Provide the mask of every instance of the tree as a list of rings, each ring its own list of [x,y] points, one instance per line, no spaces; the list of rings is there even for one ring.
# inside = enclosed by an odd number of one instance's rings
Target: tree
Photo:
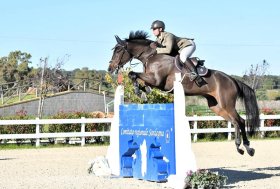
[[[38,107],[38,115],[37,115],[40,119],[42,116],[43,107],[44,99],[46,94],[44,93],[46,93],[43,86],[44,84],[44,80],[45,70],[47,66],[47,64],[48,58],[44,58],[43,60],[41,57],[40,61],[42,69],[41,71],[40,86],[39,104]]]
[[[255,65],[251,65],[250,69],[246,71],[243,77],[244,82],[249,85],[252,89],[256,90],[262,83],[264,81],[265,77],[264,77],[267,72],[269,67],[269,63],[265,60],[263,60],[262,63],[257,64]]]
[[[37,71],[38,76],[35,76],[34,81],[39,81],[40,79],[40,93],[39,100],[38,113],[38,117],[41,118],[42,116],[43,108],[44,104],[44,100],[47,95],[50,91],[57,91],[55,92],[61,91],[61,87],[63,90],[67,90],[67,86],[69,82],[68,76],[63,74],[62,65],[69,59],[69,55],[66,55],[62,58],[58,58],[56,64],[54,68],[48,65],[48,61],[49,59],[48,57],[42,58],[40,60],[40,68],[38,72]]]
[[[12,51],[14,52],[10,52],[8,56],[0,58],[0,82],[2,83],[13,82],[17,81],[24,80],[28,77],[28,73],[29,73],[31,69],[28,65],[32,62],[30,60],[32,56],[28,53],[23,52],[19,51]]]

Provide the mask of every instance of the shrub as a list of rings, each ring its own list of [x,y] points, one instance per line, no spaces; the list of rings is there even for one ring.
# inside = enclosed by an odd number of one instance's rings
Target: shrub
[[[81,117],[90,118],[98,118],[103,117],[104,114],[98,113],[89,113],[81,111],[71,112],[65,112],[61,111],[55,115],[50,117],[50,119],[80,119]],[[50,124],[48,128],[48,132],[80,132],[81,130],[81,124],[58,124],[60,125],[54,124]],[[85,131],[87,132],[91,132],[102,131],[108,129],[107,127],[106,129],[107,124],[105,123],[88,123],[87,125],[86,123]],[[86,143],[87,143],[93,138],[96,143],[103,143],[105,139],[103,137],[97,136],[95,137],[86,137]],[[66,138],[66,142],[68,142],[70,138]]]
[[[266,119],[264,123],[265,127],[269,127],[278,125],[279,127],[280,123],[280,120],[278,119]],[[265,108],[261,110],[262,113],[266,115],[275,115],[280,113],[279,111],[268,108]],[[265,137],[280,137],[280,132],[278,131],[272,131],[268,132],[265,132]]]
[[[227,121],[198,121],[197,128],[201,129],[216,128],[227,128]],[[212,141],[215,140],[219,139],[219,140],[228,138],[227,137],[228,133],[199,133],[197,136],[198,139],[204,139]],[[193,128],[193,126],[194,122],[190,122],[190,127]]]
[[[36,125],[10,125],[6,126],[3,126],[0,131],[0,134],[20,134],[35,133],[36,131]],[[5,118],[3,117],[0,119],[13,120],[26,120],[34,118],[35,117],[29,116],[28,116],[26,111],[23,108],[15,113],[15,115],[6,117]],[[26,140],[24,139],[16,139],[16,143],[19,145],[23,143]],[[35,141],[31,139],[31,143],[34,144],[35,142]]]
[[[157,103],[169,103],[173,102],[173,95],[169,93],[163,92],[155,88],[152,89],[150,93],[146,95],[147,99],[138,97],[135,93],[134,88],[134,86],[131,80],[128,76],[130,69],[128,68],[122,72],[123,81],[122,84],[124,87],[124,99],[126,102],[133,103],[152,103],[150,104]],[[113,76],[107,73],[105,77],[107,82],[111,84],[114,88],[116,88],[118,84],[117,83],[113,78]],[[145,83],[140,81],[139,82],[139,89],[145,91],[146,89]]]
[[[194,172],[190,171],[189,173],[188,171],[185,181],[186,182],[185,189],[189,189],[193,188],[195,189],[199,188],[208,189],[214,189],[219,188],[226,184],[227,177],[222,175],[219,175],[218,172],[211,172],[207,170],[203,169],[201,169]]]

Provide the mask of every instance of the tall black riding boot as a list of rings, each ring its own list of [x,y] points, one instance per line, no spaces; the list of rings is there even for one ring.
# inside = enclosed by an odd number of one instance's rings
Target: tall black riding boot
[[[190,80],[193,81],[194,80],[199,76],[197,72],[196,68],[192,62],[188,57],[187,59],[184,64],[185,64],[185,65],[191,72]]]
[[[203,78],[202,80],[202,78],[198,73],[195,66],[189,58],[188,58],[185,63],[186,67],[191,71],[190,79],[191,81],[195,81],[196,84],[200,87],[204,85],[205,84],[207,84]]]

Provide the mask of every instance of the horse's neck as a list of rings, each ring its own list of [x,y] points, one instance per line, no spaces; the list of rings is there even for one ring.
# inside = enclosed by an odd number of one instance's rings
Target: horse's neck
[[[163,54],[156,54],[154,55],[149,57],[148,61],[144,62],[142,62],[145,66],[146,67],[151,67],[152,65],[153,69],[169,69],[174,66],[174,62],[175,58],[171,56]]]
[[[156,54],[156,51],[154,49],[150,49],[152,50],[145,51],[140,54],[140,55],[141,56],[137,55],[134,57],[136,58],[142,62],[144,65],[147,61],[148,62],[149,59]]]

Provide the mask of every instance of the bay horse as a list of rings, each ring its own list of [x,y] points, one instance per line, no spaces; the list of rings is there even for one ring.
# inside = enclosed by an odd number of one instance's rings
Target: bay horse
[[[108,71],[111,73],[115,72],[133,59],[137,59],[141,61],[145,71],[142,73],[131,71],[129,73],[129,77],[133,82],[136,88],[138,85],[138,79],[144,81],[147,86],[154,87],[164,91],[172,91],[175,78],[175,73],[180,73],[184,76],[181,82],[183,86],[185,95],[189,96],[198,95],[205,97],[208,103],[209,108],[218,115],[231,122],[235,128],[235,143],[237,151],[241,154],[244,155],[244,150],[240,148],[241,142],[240,133],[247,152],[250,156],[254,156],[255,150],[250,147],[250,143],[247,137],[245,126],[246,124],[249,135],[252,136],[258,128],[260,124],[259,114],[259,110],[254,90],[244,83],[220,71],[209,69],[208,74],[203,77],[205,84],[200,87],[191,79],[191,71],[185,67],[181,70],[175,65],[176,59],[175,57],[163,54],[155,54],[154,49],[149,46],[153,41],[148,39],[148,34],[144,31],[137,31],[135,32],[130,32],[129,38],[123,40],[116,36],[115,36],[117,43],[114,49],[111,61],[109,63]],[[246,121],[240,116],[235,108],[236,102],[239,97],[245,105],[246,117]]]

